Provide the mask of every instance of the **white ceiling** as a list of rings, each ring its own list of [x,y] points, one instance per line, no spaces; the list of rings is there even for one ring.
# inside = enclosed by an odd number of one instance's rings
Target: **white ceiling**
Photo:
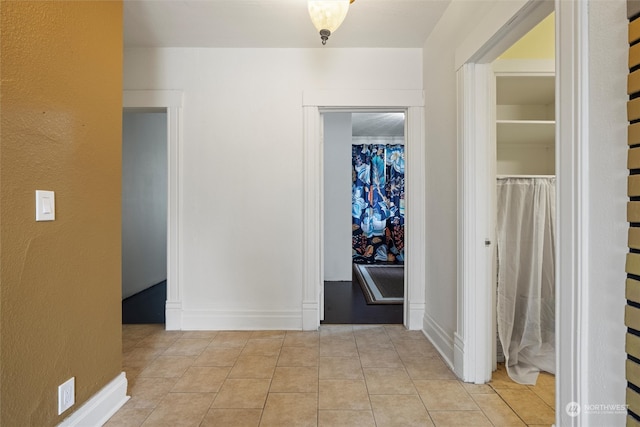
[[[224,47],[289,48],[322,48],[320,38],[309,18],[306,0],[124,0],[124,47]],[[417,48],[421,47],[451,0],[358,0],[353,3],[343,24],[328,40],[326,47],[342,48],[349,47],[398,47]]]

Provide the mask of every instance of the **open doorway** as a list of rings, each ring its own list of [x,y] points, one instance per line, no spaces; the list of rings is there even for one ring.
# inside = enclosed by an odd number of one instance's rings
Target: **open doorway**
[[[180,263],[181,254],[180,239],[180,229],[178,225],[178,219],[181,213],[179,204],[181,184],[178,173],[180,164],[182,141],[182,103],[183,93],[179,91],[132,91],[124,90],[123,95],[123,106],[125,110],[129,110],[153,112],[166,112],[165,127],[166,131],[167,173],[167,220],[166,249],[167,257],[165,317],[165,329],[170,330],[182,330],[181,276]]]
[[[551,424],[555,421],[556,328],[556,221],[555,66],[555,15],[551,13],[494,61],[492,66],[495,77],[496,122],[495,143],[489,157],[489,174],[493,175],[494,189],[490,194],[493,200],[488,202],[489,222],[494,224],[495,233],[491,240],[495,242],[493,269],[494,321],[493,375],[490,383],[510,406],[517,406],[518,393],[512,393],[512,388],[521,385],[528,405],[537,409],[521,416],[527,424]],[[500,393],[508,388],[511,394]]]
[[[404,227],[405,219],[405,111],[323,112],[324,239],[324,323],[375,324],[403,324],[405,296],[404,264],[405,260]]]
[[[412,232],[406,234],[405,290],[403,323],[406,328],[416,330],[424,327],[425,292],[424,279],[425,236],[425,184],[424,111],[424,97],[422,91],[408,90],[324,90],[320,91],[305,91],[303,95],[303,161],[305,166],[303,170],[303,221],[305,232],[303,241],[302,330],[317,330],[324,315],[324,262],[323,207],[325,194],[323,190],[323,114],[332,111],[389,111],[393,109],[406,112],[406,143],[407,158],[406,167],[406,194],[411,203],[406,204],[406,228]]]
[[[143,323],[165,323],[165,305],[167,298],[167,200],[168,194],[167,113],[166,109],[125,109],[123,113],[122,178],[122,324]]]
[[[496,82],[495,60],[514,43],[553,12],[554,4],[549,2],[531,2],[511,19],[512,26],[495,32],[480,50],[473,50],[471,55],[461,59],[458,71],[461,136],[459,140],[460,179],[459,254],[459,330],[463,339],[456,345],[455,362],[456,370],[465,381],[480,383],[492,382],[492,372],[495,368],[496,330],[496,257],[495,234],[497,175],[498,154],[505,155],[496,151],[496,137],[503,136],[508,127],[517,126],[514,136],[530,137],[538,132],[527,130],[529,126],[541,125],[544,130],[550,124],[552,138],[571,128],[572,118],[567,113],[574,105],[560,99],[530,105],[515,103],[515,107],[497,108],[496,86],[507,82]],[[514,403],[505,401],[511,406],[519,406],[536,419],[523,419],[526,424],[551,424],[562,416],[557,400],[566,401],[567,391],[575,385],[566,381],[568,377],[575,381],[571,373],[575,361],[567,364],[562,350],[575,344],[575,331],[566,331],[566,316],[571,314],[573,309],[563,290],[571,288],[561,280],[563,270],[557,262],[555,272],[558,277],[551,280],[551,300],[557,297],[558,305],[553,300],[551,312],[555,323],[546,331],[556,350],[553,359],[560,380],[550,386],[544,400],[525,384],[517,384],[506,374],[501,378],[509,390],[500,394],[514,399]],[[575,134],[564,139],[559,137],[553,142],[555,155],[553,172],[561,177],[573,172],[572,165],[567,165],[566,146],[573,144]],[[567,70],[555,54],[555,28],[552,22],[551,53],[547,62],[551,64],[551,73],[558,72],[558,84],[551,84],[553,95],[567,87]],[[519,58],[516,68],[503,67],[500,72],[513,73],[505,77],[526,76],[546,71],[529,58]],[[566,236],[558,236],[554,243],[557,249],[551,256],[555,261],[567,246]],[[562,233],[568,217],[558,216],[558,233]],[[531,154],[518,154],[527,167],[531,165]],[[517,174],[549,174],[549,169],[542,172],[521,170]],[[557,115],[560,132],[555,130],[553,120]],[[518,296],[517,303],[523,305],[529,301]],[[533,112],[544,113],[542,118],[529,115]],[[569,15],[559,12],[557,16],[567,20]],[[510,392],[516,389],[522,390],[522,396]],[[553,198],[556,203],[562,204],[562,197]],[[561,196],[564,190],[560,187],[557,194]],[[563,282],[563,287],[555,285]]]

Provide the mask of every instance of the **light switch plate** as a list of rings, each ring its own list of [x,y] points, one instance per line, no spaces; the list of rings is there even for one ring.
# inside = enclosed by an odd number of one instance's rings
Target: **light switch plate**
[[[54,191],[36,190],[36,221],[51,221],[55,220],[55,195]]]

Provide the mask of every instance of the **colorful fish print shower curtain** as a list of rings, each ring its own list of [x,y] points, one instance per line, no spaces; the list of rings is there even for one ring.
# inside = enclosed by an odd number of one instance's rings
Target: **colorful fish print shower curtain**
[[[404,202],[405,198],[404,183],[404,145],[365,144],[366,145],[352,145],[352,245],[354,262],[363,263],[404,263]]]

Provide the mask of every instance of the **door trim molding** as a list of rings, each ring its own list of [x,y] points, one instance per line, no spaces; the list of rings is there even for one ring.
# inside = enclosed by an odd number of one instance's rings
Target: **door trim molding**
[[[457,375],[466,382],[485,383],[491,379],[492,321],[493,299],[491,293],[490,279],[491,272],[486,261],[494,245],[485,246],[485,240],[493,241],[488,214],[490,175],[489,165],[494,164],[489,157],[495,107],[493,72],[490,64],[466,63],[457,71],[458,87],[458,228],[457,255],[458,263],[457,286],[457,327],[454,343],[454,369]]]
[[[180,175],[182,170],[182,158],[183,136],[182,132],[183,108],[183,91],[148,90],[124,90],[123,95],[123,109],[166,109],[167,117],[168,187],[167,236],[167,299],[165,308],[166,318],[166,330],[182,330],[182,250],[180,242],[181,230],[180,216],[182,209],[182,191]]]
[[[559,380],[556,384],[556,425],[576,426],[581,423],[580,417],[572,417],[562,410],[569,402],[582,402],[587,393],[584,369],[588,352],[586,336],[588,306],[585,296],[588,292],[589,280],[588,268],[589,218],[589,175],[588,152],[589,133],[588,38],[588,2],[570,2],[556,0],[556,94],[557,116],[556,134],[557,196],[558,246],[556,262],[556,282],[563,285],[556,288],[556,361]]]
[[[317,330],[320,324],[323,275],[323,196],[322,192],[323,170],[321,124],[321,110],[334,108],[341,109],[404,109],[407,113],[407,125],[406,148],[407,153],[406,176],[406,191],[407,195],[405,232],[406,262],[404,325],[409,329],[422,329],[425,303],[424,262],[426,247],[424,232],[425,228],[425,197],[424,96],[421,90],[317,90],[303,92],[303,209],[302,330]]]

